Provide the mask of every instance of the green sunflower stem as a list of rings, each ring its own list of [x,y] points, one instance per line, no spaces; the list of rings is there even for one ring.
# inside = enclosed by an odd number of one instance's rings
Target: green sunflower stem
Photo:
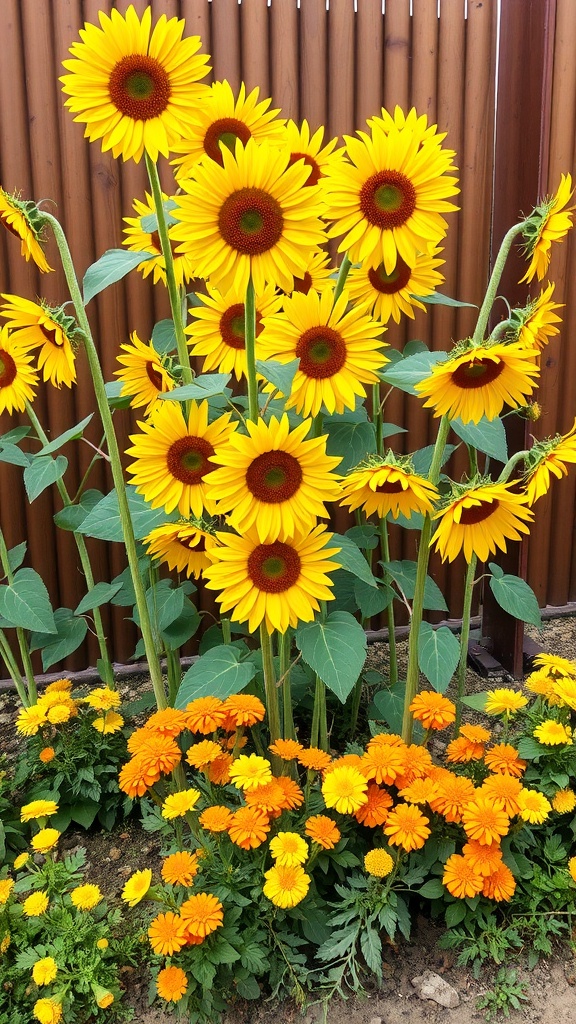
[[[152,684],[158,709],[166,708],[167,703],[158,654],[155,646],[145,592],[139,568],[136,545],[128,503],[119,449],[105,389],[105,384],[101,368],[65,234],[58,220],[48,213],[43,213],[43,220],[51,227],[59,249],[62,264],[80,327],[84,335],[84,344],[108,449],[114,485],[118,502],[124,541],[134,589],[142,636]]]
[[[273,657],[271,638],[263,623],[260,627],[260,639],[263,664],[264,682],[270,742],[274,743],[281,737],[280,718],[280,712]],[[270,755],[274,774],[277,775],[281,774],[281,760],[275,755]]]
[[[110,688],[115,689],[114,671],[108,650],[100,608],[93,608],[92,614],[100,655],[102,670],[102,679]],[[95,583],[90,560],[85,539],[82,534],[73,532],[79,555],[88,591],[94,589]],[[27,401],[26,406],[27,414],[38,438],[44,446],[48,444],[49,440],[31,404]],[[74,503],[61,477],[56,483],[64,507],[71,507]]]
[[[311,746],[318,747],[323,751],[328,752],[328,738],[327,719],[326,696],[326,686],[323,680],[316,674],[314,705],[311,735]]]
[[[355,739],[362,693],[363,687],[363,680],[361,675],[354,686],[352,693],[352,698],[350,714],[349,735],[351,742]]]
[[[469,636],[470,632],[470,623],[473,592],[477,562],[477,555],[473,554],[467,569],[462,614],[462,625],[460,641],[460,656],[457,674],[457,687],[456,716],[454,726],[454,738],[459,735],[462,713],[462,701],[465,694]]]
[[[178,651],[168,648],[166,649],[167,667],[168,691],[168,699],[170,707],[175,707],[176,700],[182,677],[182,670]]]
[[[256,339],[256,309],[254,285],[251,276],[247,286],[245,306],[245,345],[247,369],[248,401],[248,407],[249,417],[253,422],[257,422],[259,415],[258,388],[256,369],[255,343]]]
[[[34,673],[29,646],[23,627],[16,627],[16,631],[17,639],[27,684],[29,704],[35,704],[37,700],[37,692]],[[14,581],[14,575],[10,567],[8,551],[4,536],[0,527],[0,562],[9,585],[12,585]]]
[[[282,682],[283,718],[283,733],[284,739],[295,739],[296,737],[293,715],[290,670],[291,640],[291,634],[288,628],[285,633],[279,635],[279,643],[280,674]]]
[[[405,743],[411,744],[413,720],[409,707],[417,693],[419,680],[418,649],[419,634],[423,616],[424,591],[429,559],[429,547],[432,531],[432,522],[430,516],[426,514],[420,539],[415,587],[410,628],[407,676],[402,729],[402,737]],[[435,485],[438,483],[443,455],[450,427],[450,419],[444,415],[441,420],[435,445],[429,475],[430,482]]]
[[[511,248],[515,238],[522,232],[528,222],[524,220],[511,228],[504,237],[499,250],[482,304],[473,336],[473,342],[480,343],[484,339],[490,314],[497,295],[503,271]]]
[[[191,366],[188,346],[184,330],[183,306],[174,271],[174,261],[162,199],[162,191],[156,162],[151,159],[149,155],[145,152],[145,159],[147,171],[153,195],[158,227],[158,232],[165,264],[166,276],[166,282],[174,326],[179,362],[182,369],[182,381],[184,385],[191,383],[194,376]]]
[[[395,632],[395,619],[393,601],[391,601],[387,608],[388,635],[389,653],[389,678],[390,686],[394,686],[398,680],[398,669],[397,652]],[[391,578],[386,567],[390,561],[390,555],[389,538],[386,518],[380,518],[379,523],[380,545],[382,559],[384,563],[384,579],[387,584],[391,585]]]
[[[345,254],[340,267],[336,283],[334,294],[334,304],[340,296],[345,285],[348,274],[352,264],[347,254]]]
[[[221,625],[224,645],[231,645],[231,620],[225,617],[221,617]]]
[[[507,462],[498,478],[498,483],[503,483],[507,482],[513,470],[518,463],[526,459],[530,455],[529,450],[523,450],[514,454]]]
[[[37,698],[37,693],[32,701],[23,682],[22,675],[14,658],[9,644],[4,632],[0,629],[0,653],[6,665],[7,669],[14,684],[23,707],[28,708],[31,703],[35,703]]]

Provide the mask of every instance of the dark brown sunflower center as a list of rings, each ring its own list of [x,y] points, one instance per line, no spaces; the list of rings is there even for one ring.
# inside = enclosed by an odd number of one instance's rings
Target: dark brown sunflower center
[[[205,539],[203,535],[197,536],[193,535],[186,537],[178,537],[178,543],[187,549],[198,553],[202,553],[206,551],[205,543]]]
[[[368,278],[373,288],[378,291],[385,294],[393,294],[397,293],[407,286],[410,280],[411,273],[411,269],[405,261],[398,255],[396,265],[391,273],[387,275],[383,263],[375,268],[371,268],[368,273]]]
[[[246,483],[252,494],[262,502],[271,503],[281,503],[290,499],[299,489],[303,476],[300,464],[296,458],[284,451],[271,451],[262,454],[254,459],[247,470]]]
[[[302,278],[294,278],[294,282],[293,291],[300,292],[307,295],[312,285],[312,278],[310,272],[306,272]]]
[[[116,64],[110,75],[108,86],[111,101],[122,114],[136,120],[149,120],[159,116],[166,110],[171,94],[170,81],[167,72],[158,60],[144,54],[133,54],[124,57]]]
[[[167,456],[167,464],[168,472],[175,478],[185,484],[192,485],[200,483],[204,475],[214,468],[207,459],[214,454],[214,449],[210,443],[203,438],[192,436],[179,438],[170,446]]]
[[[317,326],[309,329],[302,334],[296,346],[296,357],[300,358],[300,371],[310,378],[324,379],[331,377],[343,367],[346,361],[346,346],[344,340],[338,332],[326,326]]]
[[[253,256],[259,255],[271,249],[281,238],[284,225],[284,221],[281,208],[276,199],[264,190],[257,188],[243,188],[233,193],[223,202],[219,215],[219,229],[223,239],[231,248],[244,255]]]
[[[0,349],[0,388],[9,387],[13,382],[17,375],[17,369],[16,364],[13,358],[9,353],[2,349]]]
[[[392,170],[385,170],[372,175],[364,184],[360,192],[359,202],[362,213],[369,222],[383,229],[389,229],[403,225],[414,212],[416,205],[416,191],[411,181],[402,173]]]
[[[145,366],[146,372],[149,379],[152,384],[159,392],[163,390],[163,377],[152,362],[148,361]]]
[[[150,238],[150,243],[161,256],[162,254],[162,249],[160,237],[158,230],[156,229],[151,233]],[[169,238],[172,255],[176,258],[180,255],[176,253],[176,244]]]
[[[251,138],[251,132],[247,125],[235,118],[222,118],[215,121],[208,129],[204,138],[204,150],[210,158],[222,166],[223,160],[221,146],[225,146],[234,153],[236,141],[239,138],[243,145]]]
[[[292,165],[299,160],[304,160],[304,162],[310,169],[310,173],[305,185],[308,186],[316,185],[322,175],[322,173],[318,164],[310,154],[296,152],[291,154],[289,161],[289,165]]]
[[[242,351],[245,347],[245,307],[243,303],[237,303],[230,306],[221,316],[219,327],[222,340],[225,344],[234,349]],[[261,316],[257,311],[256,316],[256,337],[258,337],[262,330],[262,320]]]
[[[53,326],[43,323],[38,323],[39,329],[46,341],[47,342],[58,347],[62,347],[64,340],[64,336],[60,333],[55,325]]]
[[[404,489],[399,481],[394,482],[390,481],[386,481],[376,487],[376,492],[381,493],[392,494],[401,493]]]
[[[287,590],[296,583],[300,574],[301,563],[300,558],[296,550],[285,543],[277,541],[272,544],[261,544],[256,547],[249,557],[247,566],[249,575],[255,585],[259,590],[269,593],[280,593]]]
[[[479,388],[491,383],[500,376],[504,369],[504,363],[502,360],[484,359],[473,359],[468,363],[460,365],[452,374],[452,381],[459,387],[463,389],[470,389]]]
[[[499,502],[497,499],[491,502],[482,501],[479,505],[461,509],[460,525],[471,526],[481,522],[489,518],[496,511],[499,506]]]

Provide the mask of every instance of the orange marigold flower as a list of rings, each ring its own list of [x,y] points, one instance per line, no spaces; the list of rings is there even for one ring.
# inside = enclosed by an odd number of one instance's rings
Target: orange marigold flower
[[[408,803],[419,804],[430,803],[433,798],[438,795],[438,785],[432,778],[425,778],[423,779],[416,779],[409,785],[399,790],[399,796]]]
[[[304,794],[300,786],[293,780],[286,776],[280,776],[275,779],[277,784],[281,787],[284,793],[285,807],[288,809],[294,809],[302,805],[304,801]]]
[[[338,828],[332,819],[325,815],[317,815],[309,817],[306,821],[305,830],[305,834],[324,849],[328,850],[334,848],[341,838],[341,834]]]
[[[161,871],[161,875],[164,881],[172,885],[177,885],[190,886],[194,878],[198,871],[199,865],[198,857],[192,854],[188,851],[178,851],[165,858]]]
[[[498,902],[503,901],[509,901],[513,896],[516,886],[516,882],[510,869],[502,862],[490,876],[484,878],[483,883],[483,895]]]
[[[130,736],[128,737],[127,746],[128,751],[133,755],[137,755],[141,747],[149,738],[149,733],[143,726],[141,728],[134,730]]]
[[[310,747],[301,751],[298,755],[298,760],[301,765],[308,770],[319,771],[324,771],[330,764],[332,759],[329,754],[316,747]]]
[[[472,760],[482,759],[485,749],[484,744],[472,742],[464,736],[460,736],[449,742],[446,749],[446,761],[450,763],[467,763]]]
[[[402,775],[397,777],[395,781],[395,786],[401,789],[408,786],[417,779],[427,776],[429,771],[433,765],[431,756],[428,750],[424,747],[418,744],[410,744],[404,748],[405,767]]]
[[[228,831],[231,841],[243,849],[251,849],[260,846],[265,840],[270,828],[269,816],[263,810],[246,806],[238,809],[232,816],[232,821],[229,826]]]
[[[404,743],[386,742],[381,734],[371,739],[361,760],[361,772],[368,779],[372,779],[377,783],[381,783],[389,785],[395,783],[396,779],[404,773],[406,763],[404,754],[405,748]]]
[[[388,816],[389,810],[393,803],[392,797],[386,790],[382,789],[375,783],[369,783],[367,791],[367,801],[355,812],[354,816],[358,822],[368,827],[375,827],[384,824]]]
[[[233,758],[232,754],[226,753],[222,753],[217,757],[207,766],[206,771],[207,776],[210,782],[219,785],[226,785],[230,780],[230,768],[233,762]]]
[[[223,924],[223,905],[214,895],[207,893],[196,893],[183,903],[180,909],[180,914],[185,926],[186,934],[203,939]]]
[[[233,721],[235,729],[241,726],[251,726],[264,719],[266,711],[264,704],[257,697],[247,694],[237,694],[227,698],[224,704],[224,709],[227,717]]]
[[[421,848],[430,834],[429,819],[423,815],[415,805],[399,803],[389,814],[384,827],[384,834],[388,836],[388,844],[401,846],[408,852]]]
[[[245,791],[245,798],[248,806],[257,807],[265,811],[272,819],[278,817],[287,806],[284,790],[275,777],[269,782],[261,786]]]
[[[457,898],[471,898],[479,894],[483,887],[483,877],[477,873],[470,861],[465,857],[458,854],[453,854],[447,860],[444,866],[443,883],[451,894]]]
[[[514,746],[504,743],[499,743],[490,748],[484,756],[484,761],[488,769],[492,772],[510,775],[516,777],[521,777],[527,766],[527,762],[519,758],[518,750]]]
[[[156,979],[156,987],[159,996],[166,1001],[171,1002],[178,1002],[187,991],[188,983],[188,979],[186,973],[179,967],[172,965],[161,970]]]
[[[325,770],[324,773],[324,778],[331,772],[335,770],[335,768],[345,765],[351,765],[361,770],[362,763],[362,757],[355,753],[348,753],[332,760]]]
[[[124,765],[119,774],[119,788],[130,797],[133,799],[144,795],[150,787],[154,785],[160,778],[160,772],[155,770],[142,761],[140,757],[136,756]]]
[[[269,746],[270,751],[285,761],[289,761],[298,758],[300,753],[303,749],[302,745],[294,739],[279,739]]]
[[[186,759],[190,765],[198,769],[202,769],[206,767],[217,758],[222,756],[222,750],[219,744],[211,740],[203,740],[195,744],[189,748],[186,753]]]
[[[142,763],[160,774],[170,774],[182,758],[182,753],[177,743],[172,737],[153,732],[148,732],[148,739],[141,745],[137,756]]]
[[[205,735],[215,732],[219,728],[223,726],[227,716],[223,701],[216,697],[200,697],[186,705],[187,728],[192,732],[198,732]]]
[[[504,810],[510,817],[517,815],[520,809],[518,801],[519,796],[522,790],[522,784],[518,779],[512,776],[499,774],[493,774],[486,779],[481,787],[480,792],[486,793],[493,802],[497,806]]]
[[[145,723],[144,729],[150,731],[156,732],[166,736],[174,737],[179,735],[187,726],[187,719],[186,715],[183,711],[168,707],[155,712]]]
[[[462,810],[462,824],[469,838],[477,840],[482,846],[500,842],[501,837],[508,833],[510,823],[509,816],[500,808],[496,806],[490,797],[478,792],[473,800]]]
[[[460,822],[463,810],[474,797],[475,789],[472,781],[462,776],[458,776],[447,770],[441,769],[434,773],[433,780],[438,788],[438,794],[430,799],[429,803],[432,810],[443,815],[448,822]]]
[[[205,830],[216,833],[227,831],[233,821],[233,814],[225,805],[214,805],[205,809],[199,816],[199,823]]]
[[[425,729],[442,730],[455,721],[456,710],[454,704],[447,698],[435,691],[421,691],[413,700],[409,708],[414,718],[420,721]]]
[[[473,869],[481,876],[487,877],[495,872],[502,861],[502,851],[499,843],[493,843],[489,845],[483,845],[473,840],[471,840],[463,846],[462,855],[469,861]]]
[[[53,747],[48,746],[41,749],[38,756],[40,761],[43,763],[48,763],[52,761],[56,755]]]
[[[148,929],[148,935],[151,947],[157,955],[170,956],[181,950],[186,943],[185,937],[186,927],[181,917],[169,911],[158,915],[151,923]]]
[[[472,742],[485,744],[491,739],[491,731],[480,725],[465,724],[460,727],[460,734],[464,736]]]

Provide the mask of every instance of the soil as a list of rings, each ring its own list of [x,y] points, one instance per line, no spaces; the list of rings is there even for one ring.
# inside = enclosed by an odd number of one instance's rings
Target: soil
[[[454,953],[439,948],[437,942],[443,931],[424,919],[416,922],[412,942],[386,946],[384,954],[383,979],[380,987],[373,986],[364,996],[332,1001],[324,1018],[322,1005],[312,1004],[305,1013],[291,1003],[235,1002],[224,1017],[222,1024],[333,1024],[477,1024],[486,1019],[485,1012],[476,1006],[479,997],[492,988],[498,968],[487,969],[479,981],[474,979],[470,970],[456,965]],[[86,847],[89,878],[100,886],[109,904],[117,903],[126,878],[146,862],[157,874],[160,864],[160,842],[153,834],[143,833],[138,823],[129,822],[109,833],[67,832],[61,843],[68,851],[80,846]],[[519,977],[526,982],[528,999],[519,1011],[510,1010],[510,1024],[576,1024],[576,955],[573,947],[557,946],[554,957],[541,961],[529,972],[520,957],[504,965],[517,968]],[[139,969],[126,968],[123,975],[127,1003],[134,1008],[134,1020],[140,1024],[169,1024],[177,1019],[173,1014],[148,1004],[148,982]],[[560,618],[546,622],[540,631],[530,627],[527,631],[546,651],[576,660],[576,618]],[[430,970],[442,976],[459,993],[460,1005],[452,1010],[418,997],[410,980]],[[13,725],[18,703],[14,693],[1,693],[0,698],[0,752],[13,755],[18,747]],[[371,665],[385,671],[387,648],[386,644],[373,644],[369,654]],[[494,677],[488,682],[470,670],[467,679],[467,692],[476,692],[498,684]],[[125,700],[134,700],[142,683],[132,680],[121,687]],[[399,646],[399,662],[405,657],[405,644]]]

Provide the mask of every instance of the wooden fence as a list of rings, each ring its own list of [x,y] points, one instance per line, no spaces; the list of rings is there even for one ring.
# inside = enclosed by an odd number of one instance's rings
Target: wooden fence
[[[572,171],[576,97],[575,78],[576,10],[572,0],[503,0],[498,117],[496,122],[497,0],[366,0],[214,0],[152,0],[153,19],[163,13],[185,17],[187,34],[198,34],[212,59],[212,78],[259,87],[288,118],[307,119],[313,129],[324,123],[328,137],[353,132],[382,107],[413,106],[448,133],[447,144],[457,151],[461,182],[461,212],[450,216],[450,230],[444,246],[446,293],[476,304],[482,297],[489,271],[492,245],[541,192],[556,188],[561,170]],[[143,167],[120,163],[83,139],[83,128],[65,111],[58,81],[62,62],[85,21],[97,23],[98,10],[127,9],[125,0],[0,0],[3,55],[0,65],[0,183],[5,190],[19,189],[24,197],[48,200],[65,227],[79,274],[106,249],[121,245],[122,216],[131,215],[133,197],[143,198],[146,182]],[[0,519],[10,546],[28,538],[30,562],[47,581],[54,604],[74,608],[84,590],[72,537],[52,527],[52,515],[60,508],[57,495],[46,491],[30,506],[25,499],[18,468],[0,464]],[[543,500],[530,554],[530,580],[543,604],[563,605],[574,598],[576,589],[573,529],[576,473]],[[107,379],[111,379],[119,347],[134,329],[146,339],[154,322],[168,314],[166,297],[134,275],[91,302],[89,311]],[[563,333],[546,351],[541,392],[547,413],[537,429],[545,434],[570,428],[576,408],[576,353],[568,341],[574,312],[568,305]],[[40,275],[20,258],[18,241],[5,232],[0,233],[0,291],[60,303],[68,298],[61,273]],[[391,326],[386,339],[400,348],[409,338],[420,338],[441,349],[472,331],[475,310],[434,307],[402,327]],[[78,386],[71,391],[41,388],[34,407],[53,436],[95,410],[87,369],[80,359]],[[399,395],[392,399],[385,418],[407,426],[406,444],[411,451],[433,440],[434,425],[417,400]],[[449,601],[452,616],[460,615],[464,571],[459,563],[450,573],[436,561],[432,570]],[[121,547],[91,542],[97,579],[109,580],[124,566]],[[559,246],[553,263],[557,301],[567,301],[573,245]],[[108,623],[115,659],[126,660],[134,648],[120,611]],[[92,456],[88,444],[67,445],[71,481],[80,481]],[[392,557],[414,557],[414,534],[392,535]],[[92,642],[68,666],[79,667],[96,658]],[[117,421],[124,439],[134,420],[122,413]],[[90,485],[107,489],[101,464]],[[494,160],[494,137],[497,124],[500,157]],[[134,0],[138,14],[146,7],[144,0]],[[166,166],[162,171],[167,189],[171,180]],[[56,253],[50,248],[50,263],[56,267]]]

